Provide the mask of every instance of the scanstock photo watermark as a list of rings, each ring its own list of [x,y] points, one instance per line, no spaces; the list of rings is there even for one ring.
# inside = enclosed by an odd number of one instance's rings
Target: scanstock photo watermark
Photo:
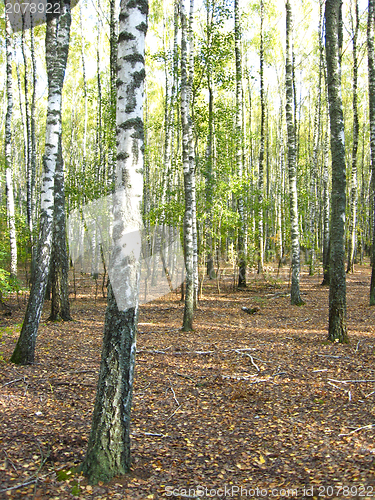
[[[226,484],[221,486],[214,487],[210,487],[199,485],[195,487],[181,487],[165,486],[165,497],[190,498],[200,499],[207,498],[267,498],[271,497],[278,498],[297,498],[300,492],[308,496],[307,491],[291,488],[276,488],[272,489],[256,487],[246,486],[230,485]]]
[[[165,486],[164,494],[166,497],[203,499],[208,498],[247,498],[251,499],[258,498],[311,498],[363,498],[375,497],[375,488],[371,486],[357,485],[359,486],[341,486],[337,485],[327,486],[304,486],[296,488],[289,487],[267,488],[226,484],[221,486],[209,487],[201,485],[185,487]]]

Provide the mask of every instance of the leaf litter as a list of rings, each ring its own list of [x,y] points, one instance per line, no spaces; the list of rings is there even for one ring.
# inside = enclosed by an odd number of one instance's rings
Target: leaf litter
[[[72,300],[73,322],[47,323],[49,302],[46,304],[38,335],[36,363],[28,367],[14,366],[5,361],[0,364],[1,383],[0,400],[0,498],[23,498],[39,500],[80,498],[89,499],[154,499],[171,497],[173,493],[192,498],[205,498],[198,487],[206,488],[207,498],[220,498],[220,488],[228,487],[229,498],[285,498],[295,492],[298,498],[326,496],[332,498],[372,498],[375,494],[375,411],[375,309],[368,306],[370,271],[368,266],[358,266],[355,273],[347,276],[348,326],[351,343],[347,345],[327,343],[328,289],[320,286],[321,276],[301,275],[301,287],[306,304],[300,308],[289,304],[287,276],[264,279],[251,276],[246,290],[232,290],[232,278],[227,276],[218,295],[216,281],[206,281],[191,333],[180,332],[183,310],[179,295],[175,293],[141,307],[132,424],[132,469],[128,475],[115,478],[108,484],[90,485],[76,470],[84,456],[89,434],[99,366],[106,299],[95,295],[95,283],[87,276],[82,276],[77,298]],[[9,359],[17,339],[25,306],[19,310],[13,307],[12,316],[0,318],[1,348],[4,359]],[[247,315],[244,307],[256,311]]]

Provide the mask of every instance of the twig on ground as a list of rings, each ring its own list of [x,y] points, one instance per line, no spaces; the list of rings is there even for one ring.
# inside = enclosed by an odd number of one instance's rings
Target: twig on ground
[[[28,485],[36,483],[38,480],[38,478],[36,478],[32,480],[27,482],[21,483],[12,487],[7,488],[3,489],[0,490],[0,492],[4,492],[13,490],[21,488]]]
[[[271,298],[286,297],[290,296],[290,293],[286,292],[275,292],[277,293],[273,293],[265,294],[265,296]]]
[[[165,421],[165,423],[169,421],[177,412],[181,407],[183,405],[180,405]]]
[[[374,383],[375,381],[374,379],[353,379],[343,380],[331,379],[327,379],[333,382],[346,384],[347,383],[365,383],[369,382]]]
[[[321,369],[313,370],[312,373],[323,372],[324,372],[328,371],[327,367],[326,369]]]
[[[329,381],[327,383],[331,386],[336,388],[337,389],[342,390],[346,392],[347,392],[347,390],[341,387],[340,387]]]
[[[3,383],[3,387],[4,387],[11,384],[21,381],[24,381],[25,377],[21,377],[23,378],[19,378],[11,381],[4,384]]]
[[[165,348],[165,350],[151,350],[145,349],[137,350],[137,354],[143,353],[160,354],[171,354],[166,352],[169,348],[170,350],[172,346],[168,346],[170,347]]]
[[[339,436],[347,436],[352,434],[360,430],[365,429],[369,429],[374,427],[374,424],[370,424],[365,426],[359,427],[348,433],[344,434],[339,434]]]
[[[170,384],[170,388],[173,394],[173,397],[178,407],[179,405],[180,407],[180,404],[176,397],[175,392],[172,385],[170,378],[168,377],[169,382]]]
[[[337,386],[331,382],[328,381],[327,383],[332,386],[347,393],[348,395],[349,401],[350,403],[352,399],[351,392],[351,391],[338,386]]]
[[[253,358],[258,360],[262,363],[266,364],[270,363],[268,361],[266,362],[259,358],[255,356],[253,356]]]
[[[232,351],[236,352],[241,351],[239,352],[252,351],[259,350],[256,348],[235,348],[233,349],[225,349],[224,352],[234,352]]]
[[[18,471],[13,462],[9,457],[5,449],[4,452],[7,458],[7,462],[8,460],[9,462],[17,473],[18,473]]]
[[[97,370],[95,369],[87,369],[85,370],[78,370],[70,372],[71,374],[75,374],[90,373],[97,373]]]
[[[358,349],[361,342],[361,341],[360,339],[357,343],[356,348],[354,352],[358,352]]]
[[[183,378],[190,380],[195,383],[195,380],[191,377],[187,375],[181,374],[177,372],[175,372],[175,376],[176,375]]]
[[[365,398],[367,398],[373,394],[375,394],[375,391],[373,391],[367,395],[365,395]]]
[[[242,352],[238,350],[236,352],[239,354],[246,356],[250,358],[252,365],[257,369],[258,373],[260,370],[258,366],[254,361],[253,357],[249,354],[246,352]]]
[[[337,355],[336,357],[336,355],[322,354],[317,354],[317,356],[322,357],[328,357],[338,359],[342,357],[341,355]]]

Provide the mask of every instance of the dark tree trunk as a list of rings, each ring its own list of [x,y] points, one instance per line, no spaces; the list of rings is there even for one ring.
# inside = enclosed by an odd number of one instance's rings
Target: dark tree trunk
[[[346,288],[344,239],[345,235],[346,183],[345,145],[343,111],[341,93],[341,53],[342,31],[342,0],[326,0],[325,16],[326,28],[326,54],[331,140],[332,174],[332,183],[330,241],[330,282],[329,305],[329,329],[328,340],[348,343],[346,317]]]
[[[52,291],[51,314],[49,320],[55,321],[60,318],[65,321],[71,321],[68,285],[69,262],[66,241],[65,197],[64,173],[61,135],[60,133],[58,155],[56,165],[54,192],[54,221],[52,247],[51,264],[50,274],[52,287]]]

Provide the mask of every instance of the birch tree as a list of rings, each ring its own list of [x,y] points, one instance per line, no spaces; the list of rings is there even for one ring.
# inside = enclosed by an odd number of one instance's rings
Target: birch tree
[[[295,305],[299,305],[303,304],[300,294],[299,282],[300,268],[300,250],[299,237],[298,214],[297,191],[297,181],[296,176],[297,172],[296,159],[296,138],[295,123],[293,117],[293,83],[292,60],[291,48],[292,46],[292,13],[290,1],[286,0],[286,79],[285,83],[286,89],[286,111],[287,133],[287,152],[289,176],[289,187],[290,209],[292,252],[292,270],[291,293],[291,303]]]
[[[326,0],[325,14],[326,32],[325,38],[330,125],[330,135],[332,170],[331,222],[330,229],[330,281],[329,304],[329,327],[328,340],[348,343],[346,319],[346,290],[345,267],[344,261],[345,257],[344,242],[345,232],[346,180],[345,145],[343,110],[341,92],[341,59],[342,37],[342,0]]]
[[[371,209],[375,215],[375,61],[374,44],[375,4],[374,0],[369,0],[368,5],[367,45],[368,51],[368,73],[369,95],[369,108],[370,130],[371,171],[372,173],[371,184]],[[372,271],[370,289],[370,304],[371,306],[375,305],[375,217],[373,217],[373,231],[372,254]]]
[[[261,108],[260,125],[260,138],[259,161],[259,169],[258,188],[259,192],[258,201],[259,205],[258,214],[258,230],[259,234],[258,236],[259,240],[258,247],[258,274],[263,273],[264,259],[264,232],[263,209],[264,170],[265,137],[265,110],[264,87],[264,36],[263,32],[264,14],[264,4],[263,0],[260,0],[260,104]]]
[[[313,150],[310,174],[310,211],[309,216],[310,220],[309,243],[310,256],[309,271],[309,275],[314,275],[315,271],[316,249],[316,236],[317,224],[316,220],[317,208],[317,180],[318,158],[320,145],[321,117],[321,90],[323,67],[323,57],[324,55],[323,46],[321,42],[322,22],[323,13],[321,1],[319,7],[319,25],[318,29],[319,43],[319,63],[318,86],[315,109],[313,132]]]
[[[207,52],[207,70],[206,75],[207,79],[208,99],[208,129],[206,151],[205,188],[205,192],[207,216],[206,229],[207,251],[207,274],[211,280],[215,277],[213,251],[213,228],[212,219],[213,197],[213,165],[214,159],[213,152],[214,130],[214,111],[213,113],[214,101],[212,75],[212,58],[213,60],[212,49],[213,15],[215,5],[215,1],[206,0],[206,10],[207,18],[206,22]]]
[[[17,272],[17,243],[16,238],[15,215],[14,193],[13,184],[12,155],[11,149],[12,143],[12,118],[13,104],[12,81],[12,51],[11,40],[9,17],[5,13],[5,35],[6,57],[6,88],[7,106],[5,122],[5,170],[6,184],[7,206],[7,212],[9,231],[11,262],[11,275],[16,278]]]
[[[120,6],[117,63],[117,159],[115,179],[113,245],[110,280],[108,290],[101,363],[91,430],[87,452],[81,469],[91,483],[95,484],[99,481],[108,481],[114,476],[128,472],[130,468],[130,417],[135,361],[138,312],[139,267],[134,251],[124,257],[123,252],[125,234],[132,228],[139,233],[142,218],[141,205],[143,186],[142,179],[144,140],[143,111],[143,94],[145,74],[144,43],[147,26],[148,4],[146,0],[122,0]]]
[[[37,333],[43,306],[48,277],[51,251],[54,205],[54,179],[59,146],[59,139],[61,127],[61,98],[69,47],[71,17],[69,1],[60,5],[60,15],[56,18],[47,17],[46,42],[46,60],[48,83],[48,94],[45,151],[44,158],[41,200],[41,208],[38,245],[32,277],[32,285],[21,332],[15,349],[10,360],[18,364],[32,364],[34,360]]]
[[[193,152],[191,125],[189,113],[189,87],[187,67],[187,19],[184,6],[184,0],[181,0],[180,5],[181,31],[181,112],[182,134],[182,150],[185,200],[184,227],[185,260],[186,276],[186,287],[183,323],[182,327],[183,331],[191,331],[193,327],[194,303],[194,237],[195,191],[194,162],[190,159]]]
[[[53,226],[52,249],[50,268],[50,279],[52,290],[51,313],[49,320],[54,321],[60,318],[65,321],[73,320],[70,313],[70,306],[68,290],[68,279],[69,265],[66,241],[65,195],[64,163],[63,162],[61,133],[60,132],[55,175],[54,194],[54,217]]]
[[[354,272],[354,258],[356,242],[357,218],[357,157],[359,137],[358,97],[358,65],[357,42],[359,31],[359,12],[358,1],[356,0],[355,3],[355,20],[352,19],[353,31],[352,46],[353,44],[353,95],[352,99],[353,113],[353,135],[352,158],[350,202],[349,234],[347,267],[346,272]]]
[[[240,23],[239,0],[235,0],[234,4],[235,36],[235,55],[236,77],[236,153],[236,163],[237,173],[241,181],[243,180],[244,171],[243,164],[243,151],[242,128],[242,111],[243,107],[242,96],[242,78],[241,55],[241,38]],[[246,287],[246,230],[244,216],[244,204],[242,192],[238,199],[238,212],[239,216],[238,239],[239,272],[238,287]]]

